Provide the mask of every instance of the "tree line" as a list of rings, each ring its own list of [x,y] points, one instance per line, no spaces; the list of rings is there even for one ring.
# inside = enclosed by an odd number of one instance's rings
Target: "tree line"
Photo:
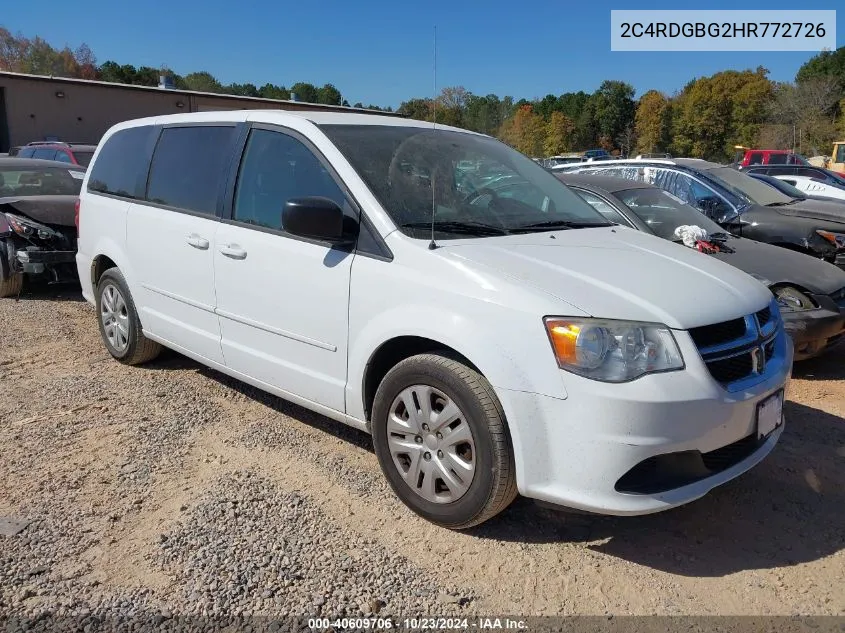
[[[435,98],[419,97],[402,102],[397,111],[406,116],[465,128],[498,137],[525,154],[539,157],[598,147],[621,154],[666,152],[675,155],[721,160],[731,158],[735,144],[750,147],[791,148],[808,155],[829,153],[832,140],[845,133],[845,47],[813,56],[799,70],[793,82],[776,82],[769,79],[769,71],[762,67],[740,71],[729,70],[693,79],[673,95],[650,89],[637,98],[634,86],[620,80],[606,80],[592,93],[577,91],[531,99],[473,94],[462,86],[446,87]],[[188,90],[275,99],[288,99],[332,105],[350,105],[332,83],[319,87],[302,81],[287,87],[269,83],[262,85],[232,83],[224,85],[206,70],[180,75],[167,68],[136,67],[109,61],[99,64],[89,46],[57,49],[39,37],[30,39],[0,27],[0,69],[26,73],[80,78],[156,87],[162,74],[170,76],[175,87]],[[351,105],[388,111],[392,109],[359,102]]]

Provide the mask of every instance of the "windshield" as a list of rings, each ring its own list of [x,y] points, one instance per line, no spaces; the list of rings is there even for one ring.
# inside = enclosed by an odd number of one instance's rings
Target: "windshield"
[[[789,204],[793,199],[768,185],[730,167],[720,167],[706,170],[702,174],[719,184],[741,199],[754,204],[763,205],[776,205]]]
[[[619,199],[659,237],[670,240],[675,240],[674,231],[678,226],[687,225],[699,226],[711,234],[724,232],[722,228],[699,211],[675,196],[659,188],[638,188],[616,192],[614,195]]]
[[[50,168],[40,168],[36,169],[7,169],[0,171],[0,197],[23,197],[45,195],[79,195],[84,172],[78,169]]]
[[[786,181],[774,177],[763,175],[755,175],[751,178],[762,181],[792,198],[801,199],[806,199],[806,194]]]
[[[353,125],[325,125],[321,128],[349,161],[400,229],[410,236],[422,239],[429,238],[433,219],[438,238],[477,237],[562,228],[610,225],[603,217],[545,169],[527,157],[494,139],[470,133],[405,126]]]

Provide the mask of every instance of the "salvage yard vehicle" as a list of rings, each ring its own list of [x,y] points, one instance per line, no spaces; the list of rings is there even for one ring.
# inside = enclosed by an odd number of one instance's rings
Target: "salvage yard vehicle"
[[[841,200],[845,200],[845,185],[826,183],[811,177],[794,175],[792,176],[783,175],[775,177],[788,183],[803,193],[809,196],[832,198]]]
[[[15,158],[0,158],[0,297],[16,296],[21,292],[25,276],[32,280],[52,282],[75,282],[77,278],[75,262],[76,249],[75,208],[85,168],[52,161]]]
[[[797,176],[808,177],[820,182],[843,186],[845,186],[845,177],[833,171],[819,167],[799,165],[778,165],[776,166],[756,166],[747,168],[744,172],[750,175],[764,174],[777,177],[788,176]]]
[[[783,431],[783,398],[794,355],[777,302],[765,286],[732,266],[654,236],[616,227],[537,163],[489,136],[425,122],[372,115],[264,110],[171,115],[120,123],[105,133],[85,180],[80,202],[78,269],[84,297],[93,304],[104,346],[115,359],[131,365],[151,361],[164,345],[232,377],[372,434],[377,459],[393,490],[409,508],[436,524],[457,530],[477,525],[506,508],[517,495],[597,513],[627,515],[653,513],[693,501],[756,465],[771,452]],[[498,197],[492,188],[460,192],[455,182],[466,160],[484,166],[483,177],[504,182],[511,175],[531,184],[513,197]]]
[[[560,173],[591,173],[622,177],[659,186],[700,210],[731,233],[815,256],[845,269],[845,205],[841,201],[791,197],[772,187],[733,168],[702,160],[685,158],[681,159],[631,159],[596,165],[583,164],[564,169]]]
[[[561,174],[559,178],[589,203],[609,221],[670,240],[681,242],[675,231],[681,226],[698,226],[707,232],[707,240],[715,249],[704,248],[708,255],[729,263],[759,280],[769,288],[778,301],[787,332],[793,340],[796,360],[811,358],[831,349],[845,335],[845,271],[811,256],[729,234],[699,211],[668,192],[655,186],[618,177],[584,174]]]
[[[47,160],[53,160],[83,166],[88,166],[96,148],[94,144],[69,143],[57,141],[37,141],[29,143],[18,149],[17,156],[21,158],[31,158]]]

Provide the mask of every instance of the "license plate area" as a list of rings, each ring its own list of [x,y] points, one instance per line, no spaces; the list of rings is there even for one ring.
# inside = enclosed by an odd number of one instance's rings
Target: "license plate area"
[[[765,439],[783,423],[783,407],[784,393],[781,389],[780,391],[770,396],[758,404],[757,409],[757,439]]]

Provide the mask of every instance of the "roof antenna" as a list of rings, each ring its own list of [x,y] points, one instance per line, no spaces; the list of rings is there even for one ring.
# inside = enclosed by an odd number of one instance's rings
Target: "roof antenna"
[[[436,196],[435,179],[436,170],[432,168],[430,177],[430,181],[432,193],[431,233],[431,240],[428,247],[430,251],[438,248],[434,237],[435,233]],[[433,128],[433,132],[436,132],[436,122],[437,80],[437,51],[436,24],[434,27],[434,66],[433,70],[434,80],[433,113],[434,117]]]

